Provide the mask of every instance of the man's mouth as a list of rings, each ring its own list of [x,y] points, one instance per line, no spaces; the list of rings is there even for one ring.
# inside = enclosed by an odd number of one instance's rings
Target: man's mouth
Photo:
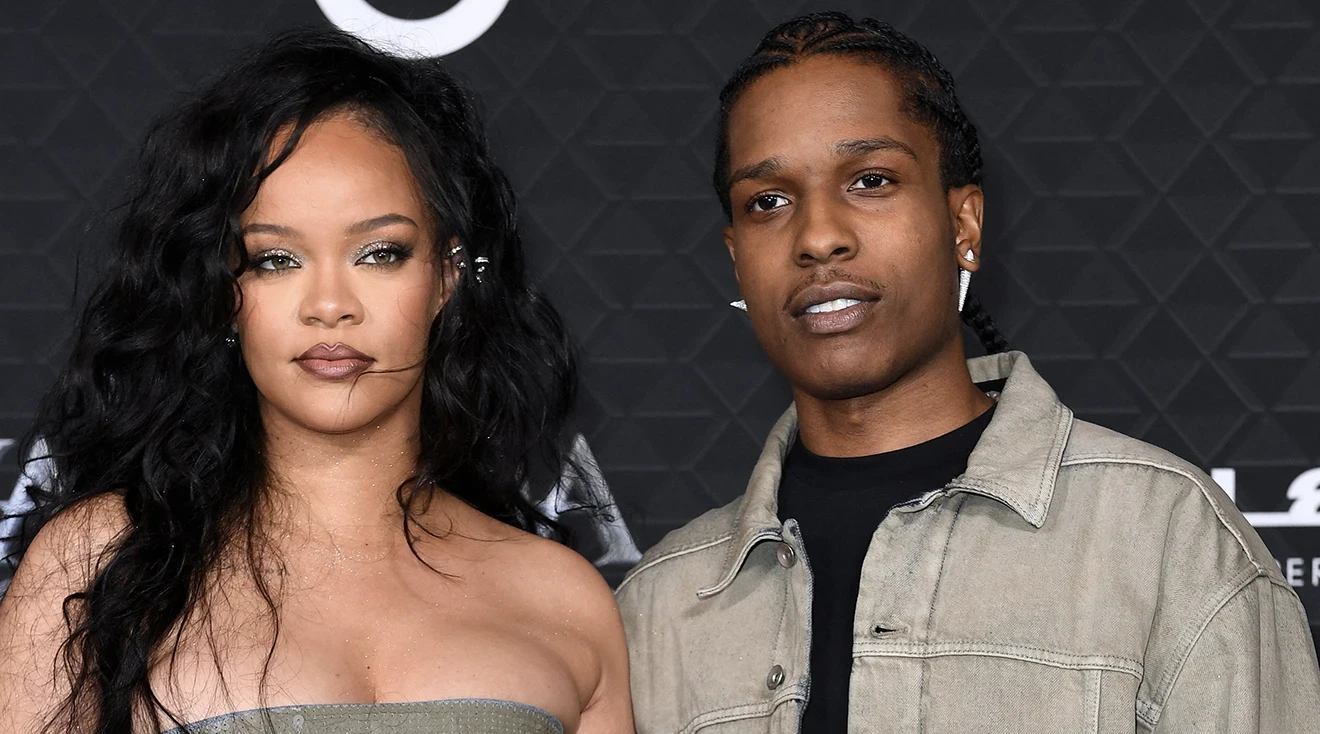
[[[861,300],[848,298],[840,298],[809,306],[805,309],[805,313],[809,314],[832,313],[838,311],[863,303]]]
[[[791,297],[786,305],[786,311],[795,325],[814,335],[830,335],[848,332],[862,323],[882,298],[882,292],[879,286],[859,283],[848,280],[836,280],[831,282],[815,283],[800,290]]]

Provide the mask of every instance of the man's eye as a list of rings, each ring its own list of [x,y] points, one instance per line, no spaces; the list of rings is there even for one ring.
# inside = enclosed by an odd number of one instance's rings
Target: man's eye
[[[879,188],[887,184],[892,184],[892,181],[885,175],[877,173],[868,173],[860,177],[850,186],[850,190]]]
[[[763,212],[772,210],[785,205],[789,202],[785,196],[777,194],[763,194],[752,198],[749,202],[747,208],[749,212]]]

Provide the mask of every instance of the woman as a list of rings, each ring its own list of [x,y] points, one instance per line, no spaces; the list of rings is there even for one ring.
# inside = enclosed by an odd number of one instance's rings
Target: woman
[[[158,123],[148,136],[118,234],[110,272],[81,317],[71,358],[34,425],[56,467],[53,487],[33,488],[37,509],[25,520],[24,556],[0,610],[0,731],[93,734],[240,732],[631,732],[626,651],[611,591],[591,566],[564,546],[537,536],[556,530],[520,493],[529,476],[558,476],[566,461],[561,433],[573,401],[576,372],[560,319],[526,279],[511,187],[493,162],[468,95],[434,62],[389,57],[340,32],[299,32],[281,36]]]

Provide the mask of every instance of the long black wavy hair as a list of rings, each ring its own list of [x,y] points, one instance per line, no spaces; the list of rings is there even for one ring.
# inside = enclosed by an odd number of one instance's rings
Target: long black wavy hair
[[[469,267],[430,328],[424,371],[418,466],[397,492],[410,545],[428,500],[438,487],[511,526],[554,537],[560,529],[524,496],[525,484],[534,476],[559,477],[571,464],[563,434],[575,399],[577,372],[573,348],[558,314],[528,282],[511,185],[493,160],[471,96],[434,60],[408,60],[385,54],[340,31],[304,30],[286,33],[246,55],[190,101],[160,117],[147,134],[113,241],[108,274],[91,295],[78,323],[69,360],[43,403],[20,455],[54,464],[50,481],[28,487],[36,508],[23,517],[19,554],[43,525],[71,508],[104,495],[121,496],[128,524],[102,556],[88,587],[69,596],[64,605],[69,634],[60,655],[73,689],[47,731],[130,734],[143,717],[183,724],[161,704],[148,682],[149,668],[179,631],[204,610],[206,585],[224,554],[243,553],[278,628],[277,597],[257,570],[263,552],[259,512],[268,477],[256,387],[227,338],[236,322],[238,278],[249,265],[237,222],[267,175],[289,155],[308,125],[330,114],[347,113],[401,148],[435,220],[437,262],[455,237],[469,260],[488,258],[480,284]],[[286,145],[275,151],[274,140],[291,129]]]
[[[768,31],[751,55],[742,61],[721,90],[713,178],[713,184],[726,217],[732,214],[729,190],[728,120],[734,104],[750,84],[771,71],[817,55],[847,56],[878,65],[894,74],[906,95],[906,111],[913,119],[929,127],[939,144],[941,180],[946,190],[982,182],[982,158],[978,132],[957,99],[953,77],[928,48],[884,22],[869,18],[855,20],[843,12],[818,12],[791,19]],[[988,354],[1006,351],[1009,345],[975,294],[970,294],[960,317],[973,330]]]

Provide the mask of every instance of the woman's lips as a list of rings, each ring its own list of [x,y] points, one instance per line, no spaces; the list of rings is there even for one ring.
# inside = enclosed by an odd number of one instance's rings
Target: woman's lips
[[[311,348],[294,360],[305,372],[319,378],[330,380],[341,380],[355,377],[365,371],[374,362],[373,358],[347,345],[341,343],[330,346],[322,343]]]
[[[371,364],[371,360],[353,358],[328,360],[324,359],[301,359],[295,360],[304,371],[318,378],[330,380],[341,380],[356,376],[367,370]]]

